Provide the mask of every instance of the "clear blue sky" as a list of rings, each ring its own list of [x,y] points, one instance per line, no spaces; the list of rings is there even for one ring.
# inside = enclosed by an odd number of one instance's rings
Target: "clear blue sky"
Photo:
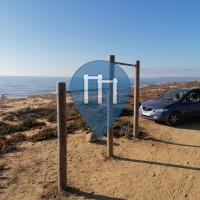
[[[71,76],[82,65],[90,61],[97,60],[106,60],[110,54],[115,54],[117,61],[133,63],[137,60],[141,60],[141,76],[145,77],[172,76],[191,76],[200,77],[200,0],[135,0],[0,0],[0,75],[22,75],[45,76]],[[127,68],[127,73],[131,74],[133,69]]]

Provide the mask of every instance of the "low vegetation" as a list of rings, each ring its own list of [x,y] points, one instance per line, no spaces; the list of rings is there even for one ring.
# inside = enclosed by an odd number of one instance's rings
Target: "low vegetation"
[[[118,137],[124,137],[124,136],[128,138],[134,137],[133,136],[133,124],[132,122],[120,119],[116,120],[116,121],[113,126],[113,133],[114,137],[120,138]],[[138,132],[139,138],[142,138],[147,136],[147,132],[144,128],[140,127],[138,129],[139,131]]]
[[[36,127],[40,127],[46,125],[46,123],[42,122],[38,122],[37,120],[29,119],[25,120],[24,120],[20,123],[16,125],[8,124],[9,123],[4,123],[4,122],[0,124],[0,136],[5,135],[12,133],[21,132],[29,130],[32,128]]]
[[[18,142],[26,140],[26,137],[23,135],[19,133],[8,137],[2,137],[1,135],[0,140],[0,153],[4,153],[8,152],[12,150],[16,150],[17,148],[17,144]]]
[[[49,122],[56,123],[57,119],[56,106],[56,105],[37,108],[26,108],[20,109],[14,112],[9,112],[0,114],[1,119],[5,121],[0,121],[0,153],[7,152],[16,149],[17,144],[18,142],[27,140],[28,141],[35,142],[49,139],[57,137],[57,129],[49,127],[41,128],[46,125],[46,123],[37,121],[37,119],[45,119]],[[140,90],[140,102],[154,98],[165,91],[171,88],[178,87],[200,87],[200,82],[194,81],[190,81],[192,82],[178,83],[161,84],[157,85],[150,85],[147,87],[142,87]],[[73,103],[67,103],[66,107],[67,129],[67,133],[72,133],[78,130],[83,130],[87,132],[91,131],[89,127],[85,121],[81,116],[75,107]],[[133,136],[133,123],[122,118],[118,118],[113,125],[113,129],[114,137],[125,137],[129,138]],[[128,116],[133,116],[134,94],[132,93],[129,98],[128,102],[119,117]],[[20,132],[27,131],[33,129],[38,129],[37,133],[29,137],[27,137]],[[147,131],[143,128],[139,127],[139,138],[147,137]],[[13,121],[19,123],[14,125],[10,123],[7,123],[7,121]],[[90,115],[95,117],[94,112]],[[104,118],[101,119],[104,120]],[[96,122],[99,123],[99,121]]]
[[[57,115],[55,111],[54,113],[50,114],[47,118],[47,121],[52,123],[56,123],[57,119]]]
[[[56,109],[54,108],[45,107],[37,108],[32,108],[26,107],[28,108],[23,108],[18,110],[14,112],[10,112],[1,114],[3,117],[2,119],[6,121],[19,121],[27,119],[37,119],[46,117],[52,114],[53,113],[55,113]]]
[[[27,141],[36,142],[49,139],[56,138],[57,138],[57,130],[56,128],[46,127],[43,129],[38,131],[38,133],[33,135],[33,136],[27,138]]]
[[[18,133],[13,135],[5,136],[1,136],[0,139],[0,154],[12,151],[17,149],[17,143],[22,142],[20,141],[25,141],[36,142],[49,139],[57,138],[57,130],[56,128],[46,127],[41,130],[38,131],[38,133],[33,135],[29,137],[27,137],[23,134],[22,133]]]
[[[127,105],[122,111],[120,115],[121,116],[133,116],[134,113],[133,106],[131,107],[128,102]]]
[[[85,121],[80,117],[78,118],[73,119],[75,120],[71,120],[67,122],[67,133],[73,133],[75,131],[79,130],[83,130],[87,132],[90,132],[91,131],[89,127]]]

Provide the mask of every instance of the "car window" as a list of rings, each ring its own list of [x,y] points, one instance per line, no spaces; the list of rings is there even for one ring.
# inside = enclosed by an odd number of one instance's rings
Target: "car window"
[[[192,92],[186,96],[186,102],[191,102],[191,103],[195,102],[199,102],[200,100],[199,93],[197,91],[193,91],[195,92]]]
[[[178,89],[171,89],[173,90],[169,90],[166,92],[157,97],[155,100],[160,101],[171,101],[176,102],[183,98],[185,96],[186,92],[187,91],[183,91]]]

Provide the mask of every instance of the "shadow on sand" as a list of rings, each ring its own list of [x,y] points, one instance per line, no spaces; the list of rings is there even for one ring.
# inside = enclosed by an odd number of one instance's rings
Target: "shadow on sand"
[[[191,118],[183,121],[178,125],[173,127],[173,128],[182,129],[195,130],[199,130],[200,132],[200,119],[199,117],[197,118]],[[164,126],[168,126],[166,123],[162,122],[156,122],[159,124]]]
[[[200,132],[200,118],[196,118],[198,119],[191,119],[183,121],[180,125],[175,128],[184,129],[195,130],[199,130]]]
[[[114,158],[118,160],[131,162],[136,163],[140,163],[153,165],[162,166],[175,168],[186,169],[191,170],[200,171],[200,168],[196,167],[185,166],[173,164],[166,163],[162,163],[153,161],[137,160],[137,159],[124,158],[116,156]]]
[[[7,177],[3,176],[4,172],[5,171],[11,169],[5,166],[7,165],[1,164],[0,165],[0,194],[4,192],[2,191],[7,188],[2,184],[4,184],[3,181],[9,179]],[[0,158],[2,158],[2,155],[0,155]]]
[[[102,200],[125,200],[125,199],[113,197],[111,197],[103,195],[99,195],[92,193],[85,192],[81,191],[78,189],[70,187],[67,187],[66,190],[69,194],[74,194],[74,195],[83,197],[87,199],[91,199]]]
[[[102,145],[106,146],[107,145],[107,141],[105,140],[98,140],[94,142],[94,143],[98,145]],[[119,144],[117,143],[113,143],[113,146],[119,146]]]
[[[172,142],[161,140],[151,137],[146,137],[148,138],[142,138],[143,140],[156,142],[161,143],[173,145],[179,146],[188,147],[200,148],[200,146],[187,144],[174,143]]]

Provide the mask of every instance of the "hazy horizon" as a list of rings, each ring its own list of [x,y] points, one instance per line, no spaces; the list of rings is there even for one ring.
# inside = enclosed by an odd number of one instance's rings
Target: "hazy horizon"
[[[49,78],[71,78],[74,76],[40,76],[38,75],[39,76],[26,75],[28,76],[24,75],[0,75],[0,77],[34,77]],[[140,76],[140,78],[145,79],[150,79],[165,78],[192,78],[196,79],[195,78],[200,80],[200,77],[196,76],[167,76],[151,77],[145,77],[141,76],[143,77]],[[129,77],[128,75],[128,78],[133,79],[135,78],[133,77]]]

